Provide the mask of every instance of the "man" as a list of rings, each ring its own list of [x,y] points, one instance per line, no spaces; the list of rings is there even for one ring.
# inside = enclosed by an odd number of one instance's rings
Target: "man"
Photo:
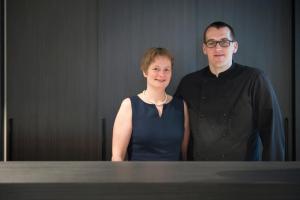
[[[237,161],[246,160],[284,160],[285,139],[280,110],[274,91],[269,80],[263,72],[258,69],[240,65],[232,61],[233,55],[238,49],[238,43],[235,39],[235,34],[233,28],[229,25],[223,22],[214,22],[205,29],[203,36],[203,52],[207,56],[209,66],[199,71],[189,74],[182,79],[175,94],[184,98],[189,108],[191,135],[191,155],[193,160],[233,160]],[[260,140],[263,148],[260,149]]]

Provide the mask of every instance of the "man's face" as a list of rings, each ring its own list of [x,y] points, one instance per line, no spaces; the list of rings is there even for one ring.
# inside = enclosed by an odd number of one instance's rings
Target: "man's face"
[[[230,42],[234,38],[232,38],[230,33],[230,29],[226,27],[223,27],[218,29],[214,27],[212,27],[207,30],[206,35],[206,43],[207,44],[203,43],[203,53],[208,56],[208,60],[209,66],[215,68],[213,69],[220,71],[224,71],[221,69],[226,69],[230,67],[232,64],[232,60],[233,54],[237,52],[238,47],[238,43],[236,41],[234,42]],[[214,44],[215,42],[216,41],[222,41],[221,44],[217,43],[215,47],[208,47],[210,46],[207,42]],[[229,43],[229,46],[225,45]],[[223,47],[226,46],[228,47]]]

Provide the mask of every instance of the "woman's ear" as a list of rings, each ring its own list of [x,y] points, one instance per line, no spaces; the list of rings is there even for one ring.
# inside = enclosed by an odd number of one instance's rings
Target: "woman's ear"
[[[147,77],[147,73],[143,71],[143,75],[146,79]]]

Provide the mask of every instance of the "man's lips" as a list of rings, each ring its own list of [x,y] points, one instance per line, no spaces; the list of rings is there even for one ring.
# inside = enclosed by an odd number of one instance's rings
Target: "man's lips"
[[[156,79],[155,80],[160,82],[164,82],[166,80],[162,80]]]
[[[224,54],[217,54],[213,56],[217,57],[221,57],[226,55]]]

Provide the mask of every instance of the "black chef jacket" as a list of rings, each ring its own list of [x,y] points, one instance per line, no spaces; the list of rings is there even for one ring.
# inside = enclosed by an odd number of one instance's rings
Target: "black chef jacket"
[[[190,122],[191,136],[191,155],[193,160],[231,160],[235,161],[248,160],[284,160],[285,140],[283,125],[279,105],[274,91],[269,80],[261,70],[234,63],[229,69],[219,74],[218,77],[212,74],[208,66],[202,70],[186,75],[181,81],[178,87],[175,95],[183,97],[188,106]],[[261,143],[262,149],[259,148]]]

